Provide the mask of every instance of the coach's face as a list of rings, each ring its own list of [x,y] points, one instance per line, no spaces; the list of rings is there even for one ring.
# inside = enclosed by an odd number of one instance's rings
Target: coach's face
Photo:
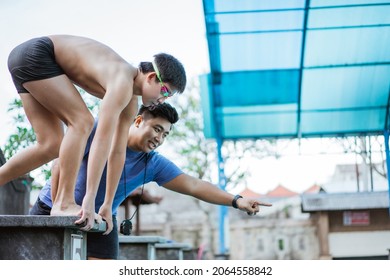
[[[152,118],[145,120],[142,116],[138,116],[134,124],[134,130],[130,132],[135,134],[130,136],[130,138],[134,136],[136,140],[134,144],[136,149],[147,153],[152,151],[161,145],[162,145],[165,139],[169,134],[172,125],[169,121],[165,119],[160,117]]]

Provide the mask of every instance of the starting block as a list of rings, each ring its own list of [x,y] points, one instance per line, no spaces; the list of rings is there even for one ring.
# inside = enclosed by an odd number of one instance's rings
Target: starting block
[[[23,215],[0,215],[0,260],[86,260],[87,232],[80,229],[83,225],[76,225],[74,222],[80,217],[72,216],[45,216]],[[97,232],[105,232],[107,223],[103,222],[99,224],[97,222],[90,231]]]

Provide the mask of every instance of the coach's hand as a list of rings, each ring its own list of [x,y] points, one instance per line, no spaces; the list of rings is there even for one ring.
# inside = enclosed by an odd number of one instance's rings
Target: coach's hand
[[[238,208],[243,211],[246,211],[250,216],[255,215],[259,212],[261,208],[259,207],[264,206],[268,207],[272,206],[272,204],[263,202],[260,201],[252,198],[248,198],[242,197],[243,198],[239,198],[236,203],[237,203]]]

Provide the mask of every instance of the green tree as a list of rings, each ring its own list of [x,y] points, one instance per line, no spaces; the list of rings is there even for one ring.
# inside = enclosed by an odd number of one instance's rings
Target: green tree
[[[4,153],[4,155],[7,160],[19,151],[29,146],[36,141],[36,137],[34,132],[29,123],[26,116],[23,111],[21,99],[14,99],[9,105],[7,112],[12,115],[12,121],[15,126],[16,131],[10,134],[5,145],[2,149]]]

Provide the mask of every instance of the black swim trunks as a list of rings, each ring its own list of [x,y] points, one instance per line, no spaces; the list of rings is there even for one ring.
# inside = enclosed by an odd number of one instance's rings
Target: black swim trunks
[[[30,81],[32,81],[50,78],[64,74],[64,72],[60,66],[56,63],[54,51],[54,46],[49,37],[41,37],[39,38],[34,38],[19,45],[12,50],[8,58],[8,67],[15,85],[18,93],[28,93],[29,91],[23,87],[23,83]]]

